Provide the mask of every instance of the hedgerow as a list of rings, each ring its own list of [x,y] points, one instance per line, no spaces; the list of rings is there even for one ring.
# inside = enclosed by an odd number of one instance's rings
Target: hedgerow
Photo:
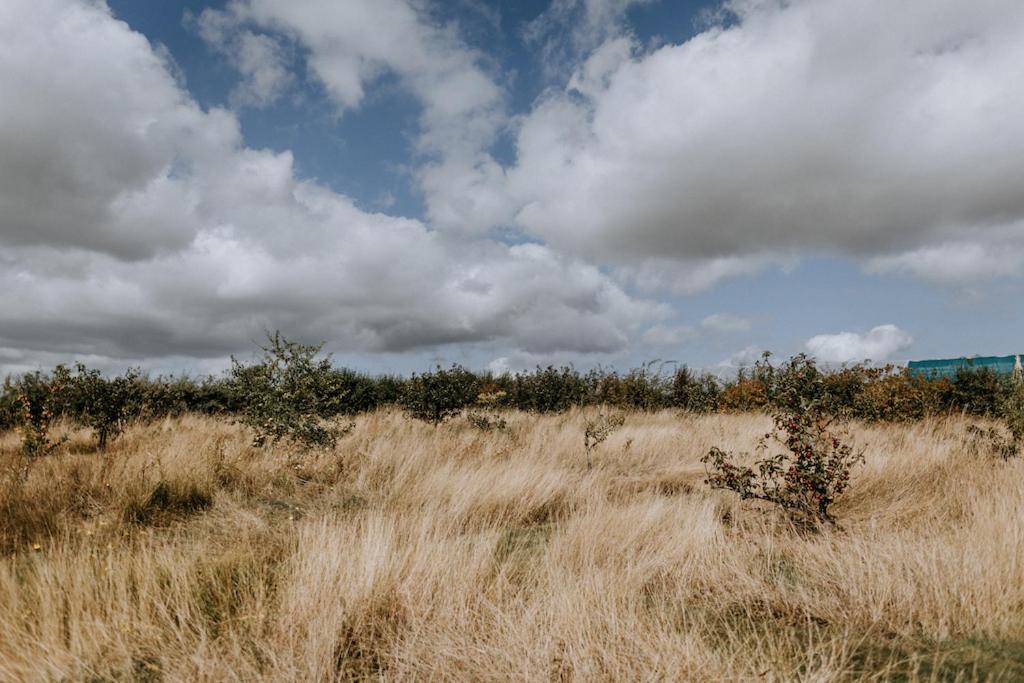
[[[390,375],[374,376],[333,365],[329,357],[317,358],[321,347],[296,345],[275,333],[261,360],[248,364],[233,361],[231,370],[221,377],[149,376],[134,370],[115,376],[79,365],[7,378],[0,390],[0,430],[21,427],[42,435],[41,412],[25,413],[23,397],[28,386],[39,395],[45,387],[61,385],[46,408],[51,420],[60,417],[93,429],[102,448],[132,420],[149,420],[189,413],[220,415],[246,422],[258,430],[258,440],[294,439],[305,443],[330,444],[328,423],[336,417],[372,411],[387,406],[401,406],[412,416],[438,422],[465,409],[513,409],[537,413],[559,412],[582,406],[606,406],[627,412],[672,409],[694,413],[792,410],[795,401],[812,400],[828,415],[868,421],[906,421],[951,412],[1006,419],[1016,391],[1010,379],[983,368],[964,368],[948,379],[915,375],[900,367],[854,365],[826,371],[802,354],[776,365],[769,354],[729,379],[695,371],[683,366],[667,372],[667,364],[650,363],[626,372],[597,368],[583,373],[570,366],[549,366],[516,373],[477,373],[457,366],[404,377]],[[1024,416],[1018,429],[1024,441]]]

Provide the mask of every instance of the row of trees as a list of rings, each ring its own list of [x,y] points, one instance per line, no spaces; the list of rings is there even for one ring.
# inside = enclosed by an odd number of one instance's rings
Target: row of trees
[[[111,378],[80,364],[6,379],[0,394],[0,429],[20,428],[27,451],[40,454],[56,446],[47,439],[50,423],[61,416],[93,429],[101,450],[133,419],[151,419],[191,412],[228,415],[255,427],[259,443],[288,437],[314,445],[332,444],[337,431],[328,424],[336,418],[398,404],[414,417],[437,423],[468,408],[515,409],[534,412],[559,412],[576,406],[605,405],[624,410],[678,409],[695,412],[774,411],[797,395],[831,415],[868,420],[911,420],[951,411],[980,415],[1000,415],[1011,391],[1010,381],[988,369],[962,369],[952,380],[915,376],[899,368],[858,365],[826,372],[802,355],[776,366],[769,355],[728,381],[709,374],[651,364],[623,373],[599,369],[583,373],[571,367],[550,367],[512,374],[476,373],[455,365],[407,377],[371,376],[334,366],[319,346],[296,344],[277,334],[270,336],[261,356],[249,364],[233,358],[231,371],[219,378],[149,378],[134,370]]]

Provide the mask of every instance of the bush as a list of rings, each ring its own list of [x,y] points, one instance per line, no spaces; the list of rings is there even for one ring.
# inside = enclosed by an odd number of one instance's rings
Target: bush
[[[827,412],[823,401],[824,395],[824,375],[817,367],[814,359],[803,353],[795,355],[778,368],[771,366],[767,352],[761,362],[767,370],[765,375],[771,378],[768,387],[768,401],[776,410],[786,414],[800,413],[813,407],[822,412]]]
[[[898,371],[890,366],[877,379],[866,384],[851,411],[854,416],[871,421],[906,421],[917,420],[949,410],[949,395],[951,384],[948,379],[930,379],[910,374],[907,370]]]
[[[21,411],[20,404],[18,397],[16,384],[9,376],[4,379],[3,387],[0,391],[0,431],[6,431],[14,428],[19,424]]]
[[[654,411],[670,405],[671,394],[669,385],[665,378],[660,371],[656,372],[652,369],[657,361],[653,361],[640,368],[633,369],[621,378],[620,382],[621,388],[619,401],[613,404],[623,408],[635,410]]]
[[[53,452],[65,441],[66,436],[54,442],[49,436],[50,428],[55,418],[61,413],[63,404],[66,398],[64,392],[66,388],[59,378],[51,378],[38,371],[24,374],[13,386],[18,414],[18,423],[22,436],[22,453],[26,456],[32,458],[44,456]]]
[[[81,424],[94,430],[97,440],[97,447],[102,450],[122,433],[129,420],[140,413],[142,395],[138,384],[139,374],[137,370],[128,370],[124,375],[105,379],[99,370],[86,368],[83,364],[77,363],[73,374],[63,366],[58,366],[54,372],[55,379],[67,388],[67,399],[63,408],[67,414]]]
[[[507,402],[512,406],[525,411],[538,412],[562,412],[574,406],[581,406],[586,403],[588,395],[587,383],[574,368],[565,366],[558,368],[551,366],[542,369],[538,366],[533,373],[518,373],[513,377],[508,390]]]
[[[698,413],[705,413],[712,412],[716,409],[720,392],[719,382],[713,375],[707,374],[698,375],[684,365],[674,373],[670,389],[672,405],[687,411]]]
[[[337,430],[332,428],[326,420],[338,413],[345,397],[334,392],[334,375],[329,356],[317,361],[322,345],[304,345],[286,340],[278,332],[268,336],[268,346],[263,347],[263,359],[250,365],[243,364],[232,357],[229,384],[234,400],[238,403],[239,420],[256,431],[254,444],[259,446],[285,439],[311,447],[332,447],[337,440]]]
[[[375,410],[384,402],[380,390],[380,383],[375,381],[371,378],[346,368],[333,370],[329,379],[330,386],[329,390],[336,399],[335,409],[340,413],[351,415]]]
[[[858,364],[825,374],[822,379],[822,408],[831,414],[847,417],[857,416],[857,406],[861,403],[863,395],[868,386],[884,375],[889,370],[881,368],[872,368],[862,364]]]
[[[736,412],[763,411],[768,405],[768,390],[763,380],[745,376],[741,374],[735,382],[727,384],[719,394],[717,408],[722,411]]]
[[[587,421],[584,436],[584,443],[588,470],[592,469],[592,454],[596,447],[602,443],[616,430],[624,424],[625,418],[622,414],[608,415],[601,413],[594,419]]]
[[[1001,455],[1006,459],[1018,456],[1024,446],[1024,382],[1014,379],[1009,382],[999,398],[998,405],[998,412],[1010,433],[1010,438],[1002,449]]]
[[[152,378],[140,377],[136,382],[136,388],[139,394],[139,416],[145,419],[151,419],[180,415],[190,412],[215,415],[235,411],[237,407],[228,382],[222,379],[207,377],[197,380],[185,376]]]
[[[787,512],[793,521],[803,524],[835,523],[829,509],[836,499],[848,486],[852,468],[863,460],[863,455],[844,442],[843,435],[832,431],[832,418],[828,416],[820,401],[809,401],[801,397],[796,410],[796,394],[781,402],[782,407],[773,416],[774,430],[761,439],[757,450],[765,454],[752,467],[736,465],[734,456],[715,446],[701,459],[707,469],[706,483],[713,487],[733,491],[744,500],[761,500],[775,505]],[[794,375],[783,383],[782,395],[786,397],[785,383],[790,382],[792,387],[805,385],[812,375],[813,362],[799,356],[791,360],[788,368]],[[769,450],[772,442],[785,446],[786,452],[772,455]]]
[[[458,413],[475,402],[478,394],[478,380],[474,374],[456,364],[449,369],[442,369],[439,365],[435,371],[412,376],[406,386],[401,398],[401,405],[411,417],[430,422],[436,426],[449,417]]]
[[[1004,382],[1000,375],[990,368],[983,367],[979,368],[958,368],[956,372],[949,391],[949,403],[951,408],[961,410],[970,414],[982,416],[996,415],[999,410],[999,400],[1004,388]]]

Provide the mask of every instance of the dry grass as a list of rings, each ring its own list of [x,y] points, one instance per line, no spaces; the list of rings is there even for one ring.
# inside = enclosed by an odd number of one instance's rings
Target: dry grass
[[[132,429],[106,453],[92,453],[86,433],[74,434],[65,453],[35,463],[21,483],[15,434],[0,436],[0,680],[157,680],[176,681],[388,679],[497,680],[1024,680],[1024,461],[1001,462],[969,449],[961,419],[853,429],[868,458],[836,511],[844,530],[800,535],[775,515],[705,488],[699,459],[712,445],[749,449],[768,422],[760,416],[634,415],[595,452],[594,469],[587,471],[582,444],[586,412],[544,418],[512,413],[509,432],[480,432],[460,419],[436,429],[388,411],[363,417],[333,452],[254,451],[240,427],[190,417]]]

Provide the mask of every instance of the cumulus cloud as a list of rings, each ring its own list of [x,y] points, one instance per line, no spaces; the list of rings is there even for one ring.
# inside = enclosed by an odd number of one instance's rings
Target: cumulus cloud
[[[655,347],[675,347],[692,340],[695,336],[696,332],[692,327],[684,325],[673,325],[657,324],[652,326],[644,332],[642,339],[645,344]]]
[[[609,52],[622,50],[630,41],[617,39],[632,34],[625,19],[626,13],[632,7],[653,2],[655,0],[553,0],[547,9],[528,24],[524,31],[525,40],[538,51],[543,66],[549,76],[554,77],[573,69],[581,59],[601,49],[607,58]],[[596,62],[607,61],[599,58]]]
[[[667,314],[664,306],[629,296],[598,268],[539,244],[510,246],[485,239],[456,239],[414,220],[361,211],[350,199],[296,173],[291,153],[246,148],[233,113],[201,109],[170,75],[169,68],[144,38],[113,18],[103,3],[66,0],[11,0],[0,7],[0,89],[19,95],[0,99],[0,284],[6,300],[0,311],[0,342],[10,367],[22,367],[27,349],[40,358],[75,353],[109,360],[191,357],[217,361],[260,338],[264,329],[279,328],[302,339],[330,339],[335,350],[400,351],[456,344],[500,346],[528,353],[605,353],[623,348],[634,333]]]
[[[728,374],[732,371],[751,366],[756,362],[762,358],[766,350],[762,347],[757,345],[749,345],[735,352],[717,364],[716,369],[724,374]]]
[[[482,232],[512,216],[513,208],[505,190],[504,171],[487,152],[507,120],[503,92],[488,69],[484,56],[461,41],[457,25],[436,23],[423,3],[407,0],[301,0],[284,3],[273,0],[232,0],[225,10],[204,10],[199,25],[226,26],[243,35],[253,35],[249,27],[286,36],[303,47],[309,72],[322,84],[340,112],[360,107],[369,87],[386,75],[393,75],[423,106],[415,148],[421,158],[414,173],[425,194],[428,218],[435,226],[472,233]],[[240,43],[230,48],[237,64],[246,45]]]
[[[227,58],[243,79],[231,92],[230,99],[235,106],[264,107],[274,103],[284,94],[294,81],[289,65],[289,56],[286,49],[279,40],[267,34],[241,28],[234,16],[226,11],[206,9],[199,15],[186,14],[186,20],[195,27],[203,41],[213,50]]]
[[[751,330],[751,323],[748,319],[735,315],[723,313],[717,313],[705,317],[701,322],[702,329],[712,332],[725,334],[745,332]]]
[[[941,284],[956,285],[1002,277],[1019,275],[1024,269],[1024,220],[1000,230],[993,230],[972,241],[964,238],[922,247],[900,253],[876,257],[869,261],[866,268],[869,273],[903,273]]]
[[[718,263],[744,273],[767,254],[844,254],[860,259],[908,252],[948,242],[984,243],[987,236],[1024,217],[1024,198],[1018,183],[1024,168],[1024,89],[1007,86],[1024,78],[1024,5],[1013,0],[885,2],[881,0],[746,0],[727,3],[730,22],[712,26],[684,43],[643,51],[616,43],[592,53],[563,93],[549,93],[524,119],[518,134],[518,161],[507,173],[509,193],[517,200],[517,223],[556,247],[646,273],[646,280],[654,285],[668,268],[649,268],[649,262]],[[699,289],[678,276],[667,281],[669,288]]]
[[[830,363],[859,362],[864,360],[881,361],[889,359],[893,354],[908,349],[913,342],[913,337],[907,332],[891,324],[876,326],[867,333],[843,332],[835,334],[824,334],[813,337],[806,342],[806,349],[819,361]]]

